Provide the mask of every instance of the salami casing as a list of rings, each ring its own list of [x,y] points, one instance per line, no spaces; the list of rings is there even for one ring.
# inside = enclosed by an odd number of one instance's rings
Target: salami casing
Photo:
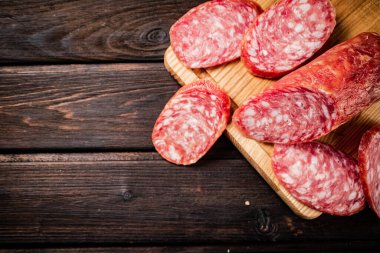
[[[240,47],[243,36],[249,26],[252,22],[262,11],[261,7],[253,1],[243,0],[213,0],[200,5],[192,9],[179,19],[170,29],[170,35],[171,45],[175,54],[187,67],[194,68],[201,68],[214,66],[234,60],[240,57],[241,50]]]
[[[361,140],[359,148],[358,156],[360,175],[361,180],[366,197],[367,201],[369,205],[375,212],[380,219],[380,125],[375,126],[364,134]]]
[[[272,165],[275,175],[283,186],[298,200],[306,205],[319,211],[333,215],[350,215],[362,210],[365,206],[365,199],[358,173],[358,167],[356,161],[351,157],[339,151],[328,145],[316,142],[310,142],[290,145],[276,144],[274,148],[274,154],[272,158]]]
[[[282,0],[258,17],[249,28],[243,40],[241,57],[244,64],[254,75],[262,77],[271,78],[282,76],[299,66],[313,55],[316,51],[320,49],[330,36],[335,26],[335,10],[330,1],[331,0]]]
[[[274,83],[272,87],[260,94],[247,100],[234,114],[233,121],[237,127],[245,136],[259,141],[286,144],[311,141],[324,135],[346,122],[375,102],[380,99],[380,36],[375,33],[363,33],[351,39],[334,47],[308,64],[293,72]]]
[[[200,159],[211,147],[224,131],[230,116],[230,103],[229,98],[225,93],[210,82],[211,81],[203,80],[182,87],[168,102],[159,116],[155,124],[152,135],[152,141],[156,149],[161,156],[170,162],[177,164],[186,165],[194,163]]]

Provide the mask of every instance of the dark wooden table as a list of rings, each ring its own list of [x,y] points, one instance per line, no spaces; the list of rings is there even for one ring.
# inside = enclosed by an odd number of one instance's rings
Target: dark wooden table
[[[156,118],[167,101],[179,87],[175,80],[168,74],[163,65],[163,54],[169,43],[168,29],[187,10],[203,1],[169,0],[157,1],[149,0],[88,0],[72,1],[52,0],[48,1],[26,0],[22,1],[0,1],[0,248],[0,252],[105,252],[299,252],[380,251],[380,220],[368,209],[351,217],[336,217],[324,215],[314,220],[304,220],[295,216],[224,136],[197,165],[186,167],[175,166],[165,161],[155,152],[151,142],[151,131]]]

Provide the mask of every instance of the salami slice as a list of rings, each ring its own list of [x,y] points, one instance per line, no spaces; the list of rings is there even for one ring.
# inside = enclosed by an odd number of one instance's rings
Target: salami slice
[[[249,28],[243,40],[241,57],[243,62],[252,73],[257,76],[269,78],[279,77],[287,73],[296,68],[311,57],[316,51],[320,49],[330,36],[335,26],[335,10],[330,1],[331,0],[282,0],[258,17]]]
[[[351,157],[341,152],[326,144],[315,142],[304,143],[291,145],[276,144],[274,150],[274,154],[272,158],[272,165],[275,175],[283,186],[298,200],[306,205],[319,211],[333,215],[350,215],[360,211],[365,207],[365,199],[358,173],[358,167],[356,161]]]
[[[224,131],[230,116],[230,104],[229,97],[222,91],[209,81],[201,80],[183,87],[170,99],[159,116],[155,124],[152,135],[152,141],[156,149],[161,156],[170,162],[177,164],[186,165],[194,163],[200,159],[211,147]]]
[[[375,33],[362,33],[354,38],[336,46],[306,65],[277,81],[272,87],[260,94],[247,100],[235,113],[232,121],[245,136],[259,141],[286,144],[311,141],[324,135],[346,122],[375,102],[380,99],[380,36]]]
[[[358,158],[359,164],[360,176],[363,187],[366,197],[367,201],[369,205],[375,212],[380,219],[380,125],[377,125],[365,133],[362,138],[359,148]]]
[[[175,54],[187,67],[194,68],[201,68],[214,66],[234,60],[240,57],[240,46],[244,33],[251,23],[262,11],[261,7],[253,1],[243,0],[213,0],[200,5],[192,9],[179,19],[170,29],[170,35],[171,45]]]

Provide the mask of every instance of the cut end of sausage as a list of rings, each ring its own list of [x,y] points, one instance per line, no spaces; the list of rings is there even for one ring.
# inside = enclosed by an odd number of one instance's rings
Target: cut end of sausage
[[[159,116],[154,127],[152,135],[152,141],[158,153],[165,159],[170,162],[181,165],[188,165],[197,162],[211,147],[224,131],[230,116],[230,104],[229,97],[222,91],[209,81],[198,81],[182,88],[171,98]]]
[[[363,136],[359,147],[358,158],[360,172],[360,176],[366,197],[368,203],[371,208],[377,215],[380,219],[380,124],[372,128],[366,132]]]
[[[283,186],[299,201],[310,207],[325,213],[342,216],[351,215],[360,211],[365,207],[365,199],[364,194],[358,173],[358,167],[356,161],[351,157],[339,151],[328,145],[317,142],[310,142],[300,144],[288,145],[276,144],[274,148],[274,154],[272,158],[272,165],[275,175]]]
[[[287,144],[310,141],[318,138],[331,131],[337,118],[333,100],[326,94],[309,90],[305,88],[297,87],[287,88],[273,90],[269,90],[250,99],[241,106],[238,109],[233,116],[233,122],[238,129],[247,137],[263,142],[278,143]]]
[[[194,68],[202,68],[214,66],[234,60],[240,57],[240,45],[244,35],[249,26],[253,21],[262,11],[261,7],[253,1],[237,0],[217,0],[207,2],[192,9],[179,19],[170,29],[170,35],[171,45],[175,54],[187,67]]]
[[[244,64],[254,75],[267,78],[273,78],[282,76],[298,67],[319,50],[328,39],[333,31],[336,23],[335,19],[336,15],[334,8],[329,0],[284,0],[279,2],[257,18],[250,27],[245,35],[243,40],[241,57]]]

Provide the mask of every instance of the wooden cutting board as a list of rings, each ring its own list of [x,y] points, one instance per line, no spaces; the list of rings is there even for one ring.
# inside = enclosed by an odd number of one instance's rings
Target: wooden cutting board
[[[239,60],[223,65],[216,67],[204,69],[190,69],[185,67],[178,59],[175,55],[170,46],[165,53],[165,65],[167,69],[182,86],[190,83],[199,79],[209,79],[215,82],[230,96],[234,110],[249,97],[263,91],[275,81],[259,78],[251,75]],[[273,145],[261,143],[246,138],[231,124],[227,126],[226,135],[257,171],[283,200],[296,214],[303,218],[312,219],[321,215],[321,213],[302,204],[292,197],[285,188],[280,185],[271,168],[271,156],[273,152]],[[337,43],[344,41],[353,37],[361,32],[368,31],[380,33],[380,0],[332,0],[337,12],[337,25],[332,36],[318,54],[326,50]],[[345,152],[356,156],[357,149],[362,135],[365,131],[375,124],[380,124],[380,101],[369,108],[354,119],[321,139],[321,141],[328,143]],[[265,10],[276,1],[265,0],[258,2]]]

